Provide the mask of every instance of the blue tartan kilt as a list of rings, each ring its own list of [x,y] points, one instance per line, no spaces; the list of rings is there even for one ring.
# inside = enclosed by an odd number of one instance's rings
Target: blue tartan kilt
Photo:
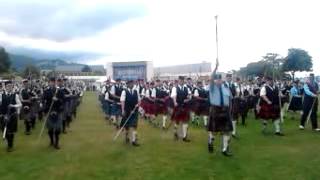
[[[303,97],[292,97],[291,101],[289,105],[288,110],[295,111],[301,111],[303,109],[302,98]]]
[[[136,110],[130,117],[130,113],[132,112],[126,112],[125,116],[123,116],[123,117],[120,124],[121,127],[125,125],[123,124],[127,121],[127,124],[126,122],[125,127],[127,128],[132,127],[137,128],[138,122],[138,113]]]
[[[110,115],[115,116],[121,115],[121,105],[114,103],[110,105]]]
[[[51,112],[48,118],[46,125],[49,130],[60,130],[61,132],[62,128],[63,114],[64,113]]]
[[[108,115],[110,115],[110,103],[107,101],[105,99],[102,103],[102,108],[104,113]]]

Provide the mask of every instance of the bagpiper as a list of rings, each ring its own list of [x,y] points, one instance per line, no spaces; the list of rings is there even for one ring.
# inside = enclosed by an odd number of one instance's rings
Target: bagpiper
[[[230,90],[232,97],[233,97],[230,105],[231,109],[231,117],[233,129],[232,133],[232,137],[237,138],[236,133],[237,133],[236,130],[237,122],[239,113],[240,113],[240,94],[237,94],[236,84],[232,81],[232,73],[231,75],[230,73],[226,75],[226,79],[225,84]],[[238,97],[235,96],[239,95]]]
[[[202,82],[200,81],[198,81],[196,86],[193,91],[193,93],[192,108],[196,116],[203,116],[203,123],[205,127],[207,127],[209,112],[209,105],[210,107],[209,98],[209,91],[205,89]]]
[[[13,84],[11,80],[5,82],[5,90],[0,97],[0,112],[1,128],[3,136],[2,136],[7,142],[7,152],[9,152],[13,151],[14,141],[14,136],[18,129],[18,118],[17,109],[21,107],[22,105],[18,94],[13,91]]]
[[[315,131],[320,132],[320,128],[318,128],[317,117],[318,104],[318,100],[319,86],[315,80],[314,75],[315,74],[310,74],[310,76],[308,80],[304,85],[304,94],[303,109],[303,113],[301,117],[301,120],[299,128],[302,130],[306,127],[305,126],[306,121],[310,119],[311,121],[312,129]]]
[[[24,119],[25,129],[25,133],[26,135],[30,135],[31,133],[31,129],[33,129],[35,125],[36,117],[36,112],[35,108],[36,104],[36,95],[33,91],[29,86],[29,82],[26,78],[24,81],[23,79],[23,87],[20,92],[20,96],[22,104],[22,118]]]
[[[122,115],[122,119],[120,125],[120,126],[125,128],[125,139],[126,143],[130,143],[129,133],[131,128],[131,144],[134,146],[139,146],[139,145],[137,137],[138,115],[138,109],[140,102],[139,94],[138,90],[133,88],[133,83],[135,83],[131,80],[130,79],[127,83],[127,89],[122,90],[120,98]]]
[[[297,80],[293,82],[293,85],[291,89],[290,90],[290,99],[288,109],[288,111],[299,112],[303,111],[302,110],[302,102],[303,89],[301,89],[299,80]]]
[[[279,136],[283,136],[285,135],[281,132],[280,119],[281,117],[280,112],[281,114],[280,97],[281,95],[278,87],[274,84],[273,79],[274,78],[268,77],[265,78],[266,81],[263,87],[261,88],[260,93],[260,97],[259,112],[258,116],[263,120],[263,133],[266,133],[266,131],[268,120],[272,120],[275,130],[275,135]]]
[[[154,98],[155,102],[156,115],[162,115],[162,129],[166,129],[166,125],[168,110],[168,103],[169,97],[170,99],[169,93],[166,88],[162,85],[160,80],[156,80],[156,87],[154,88],[155,94],[154,92],[155,96]]]
[[[49,86],[45,89],[44,94],[44,111],[45,113],[49,113],[48,115],[48,119],[46,123],[50,140],[50,146],[55,148],[56,149],[60,149],[59,141],[60,139],[60,134],[62,130],[63,118],[63,111],[65,98],[64,95],[64,91],[62,87],[63,82],[61,78],[57,79],[58,85],[56,88],[55,79],[56,78],[50,78],[49,82]]]
[[[182,140],[185,142],[190,142],[190,139],[187,137],[188,133],[188,122],[190,118],[190,109],[189,105],[191,98],[191,92],[189,88],[184,84],[184,77],[180,75],[178,85],[172,88],[171,97],[173,99],[174,105],[173,113],[171,118],[174,123],[174,136],[177,141],[179,139],[178,132],[178,125],[182,124]]]
[[[229,87],[224,83],[223,83],[221,74],[217,74],[216,72],[218,68],[219,64],[217,59],[216,66],[212,74],[211,79],[209,90],[210,109],[209,113],[208,136],[208,149],[209,153],[213,153],[214,149],[214,133],[222,133],[222,154],[225,156],[232,156],[229,145],[231,140],[231,133],[233,129],[231,117],[231,107],[232,95]]]
[[[110,105],[111,111],[111,118],[114,125],[118,128],[121,120],[120,115],[121,117],[121,110],[120,97],[123,90],[123,88],[121,84],[121,80],[119,77],[117,80],[116,78],[116,83],[111,86],[109,97],[112,102],[114,102]]]

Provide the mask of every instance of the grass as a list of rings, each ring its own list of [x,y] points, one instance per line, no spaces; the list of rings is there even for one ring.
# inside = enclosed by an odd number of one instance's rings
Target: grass
[[[285,137],[275,137],[272,133],[272,125],[269,126],[270,135],[261,135],[261,124],[250,116],[247,127],[238,126],[240,139],[232,141],[232,150],[235,156],[231,158],[223,157],[220,152],[220,142],[219,137],[215,144],[216,152],[210,155],[207,151],[207,134],[204,129],[196,127],[190,128],[190,137],[192,142],[187,144],[180,141],[174,141],[172,131],[165,132],[152,126],[141,120],[139,126],[139,139],[142,146],[137,148],[124,144],[124,139],[122,135],[115,143],[111,140],[116,131],[104,121],[104,117],[94,93],[89,92],[84,95],[83,101],[78,111],[78,118],[73,122],[69,133],[62,136],[61,145],[62,149],[58,151],[49,148],[48,138],[45,133],[40,143],[37,142],[37,137],[40,130],[40,124],[38,124],[35,132],[30,136],[24,136],[23,122],[20,122],[15,144],[15,151],[11,153],[5,152],[5,146],[3,142],[0,154],[0,180],[13,180],[18,179],[28,180],[43,179],[47,180],[64,179],[73,179],[77,180],[86,179],[126,179],[130,180],[141,179],[151,180],[186,179],[195,180],[200,179],[217,180],[240,179],[253,180],[257,179],[288,180],[314,180],[319,179],[320,171],[320,143],[320,134],[311,131],[309,126],[305,131],[298,130],[298,120],[286,119],[284,126]]]

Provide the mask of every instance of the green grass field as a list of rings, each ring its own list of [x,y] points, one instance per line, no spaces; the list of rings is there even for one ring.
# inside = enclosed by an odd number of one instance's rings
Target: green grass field
[[[99,106],[95,93],[87,92],[84,97],[83,102],[78,110],[78,118],[73,122],[69,133],[62,136],[61,143],[62,150],[57,151],[49,148],[49,144],[47,134],[44,135],[40,143],[36,142],[40,129],[39,123],[35,132],[30,136],[25,136],[22,122],[20,121],[19,130],[16,136],[15,151],[11,153],[5,152],[5,143],[1,143],[0,160],[0,180],[29,180],[76,179],[74,180],[89,179],[126,179],[130,180],[141,179],[150,180],[161,179],[165,180],[170,179],[208,179],[212,180],[221,179],[242,179],[303,180],[320,180],[320,133],[312,132],[309,127],[304,131],[298,130],[298,120],[286,119],[284,126],[285,137],[277,137],[273,135],[271,123],[269,127],[270,135],[262,135],[260,122],[249,118],[247,127],[239,126],[238,131],[240,136],[240,140],[233,140],[231,146],[234,156],[230,158],[222,156],[220,152],[220,140],[216,141],[216,152],[212,154],[207,153],[207,134],[204,129],[196,127],[189,128],[191,143],[186,143],[174,141],[172,130],[166,132],[153,127],[141,120],[139,126],[139,139],[142,146],[137,148],[124,144],[124,139],[121,135],[116,142],[111,141],[116,130],[105,122],[104,116]]]

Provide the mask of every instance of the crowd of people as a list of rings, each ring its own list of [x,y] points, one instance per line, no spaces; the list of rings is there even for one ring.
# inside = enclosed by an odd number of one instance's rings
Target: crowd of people
[[[77,108],[81,100],[83,93],[84,86],[83,82],[77,81],[72,81],[62,77],[58,78],[53,77],[48,79],[47,81],[40,80],[36,80],[29,78],[21,81],[3,80],[0,84],[0,125],[2,132],[2,138],[6,140],[7,147],[7,151],[10,152],[14,150],[14,137],[18,130],[18,123],[24,123],[24,132],[27,136],[34,132],[37,123],[42,124],[43,125],[37,127],[43,127],[40,132],[43,133],[44,127],[46,127],[50,141],[50,146],[56,149],[60,149],[59,138],[61,133],[67,133],[67,129],[77,113]],[[42,133],[38,136],[41,137]]]
[[[189,123],[201,124],[208,130],[208,150],[211,154],[214,150],[214,141],[217,134],[221,134],[222,138],[222,154],[226,156],[232,156],[230,148],[230,142],[232,138],[236,139],[241,138],[237,132],[237,126],[240,125],[246,126],[248,112],[253,112],[257,120],[261,120],[263,134],[267,133],[267,127],[269,122],[273,124],[275,136],[284,136],[282,129],[285,114],[289,112],[293,114],[300,113],[300,123],[299,128],[303,130],[306,124],[311,120],[312,129],[316,132],[320,131],[317,122],[317,115],[319,86],[315,79],[313,74],[304,82],[296,81],[276,80],[271,77],[258,77],[253,80],[243,81],[239,78],[235,77],[231,74],[227,74],[225,78],[216,72],[219,65],[217,60],[216,67],[209,80],[203,81],[192,80],[191,78],[180,77],[175,81],[162,81],[158,80],[146,82],[141,78],[135,81],[131,80],[125,82],[120,79],[113,81],[107,80],[100,89],[99,99],[107,121],[115,126],[120,134],[123,129],[125,132],[125,142],[135,146],[139,146],[137,135],[138,115],[155,126],[166,130],[173,126],[173,136],[176,141],[180,139],[184,142],[190,142],[189,129]]]

